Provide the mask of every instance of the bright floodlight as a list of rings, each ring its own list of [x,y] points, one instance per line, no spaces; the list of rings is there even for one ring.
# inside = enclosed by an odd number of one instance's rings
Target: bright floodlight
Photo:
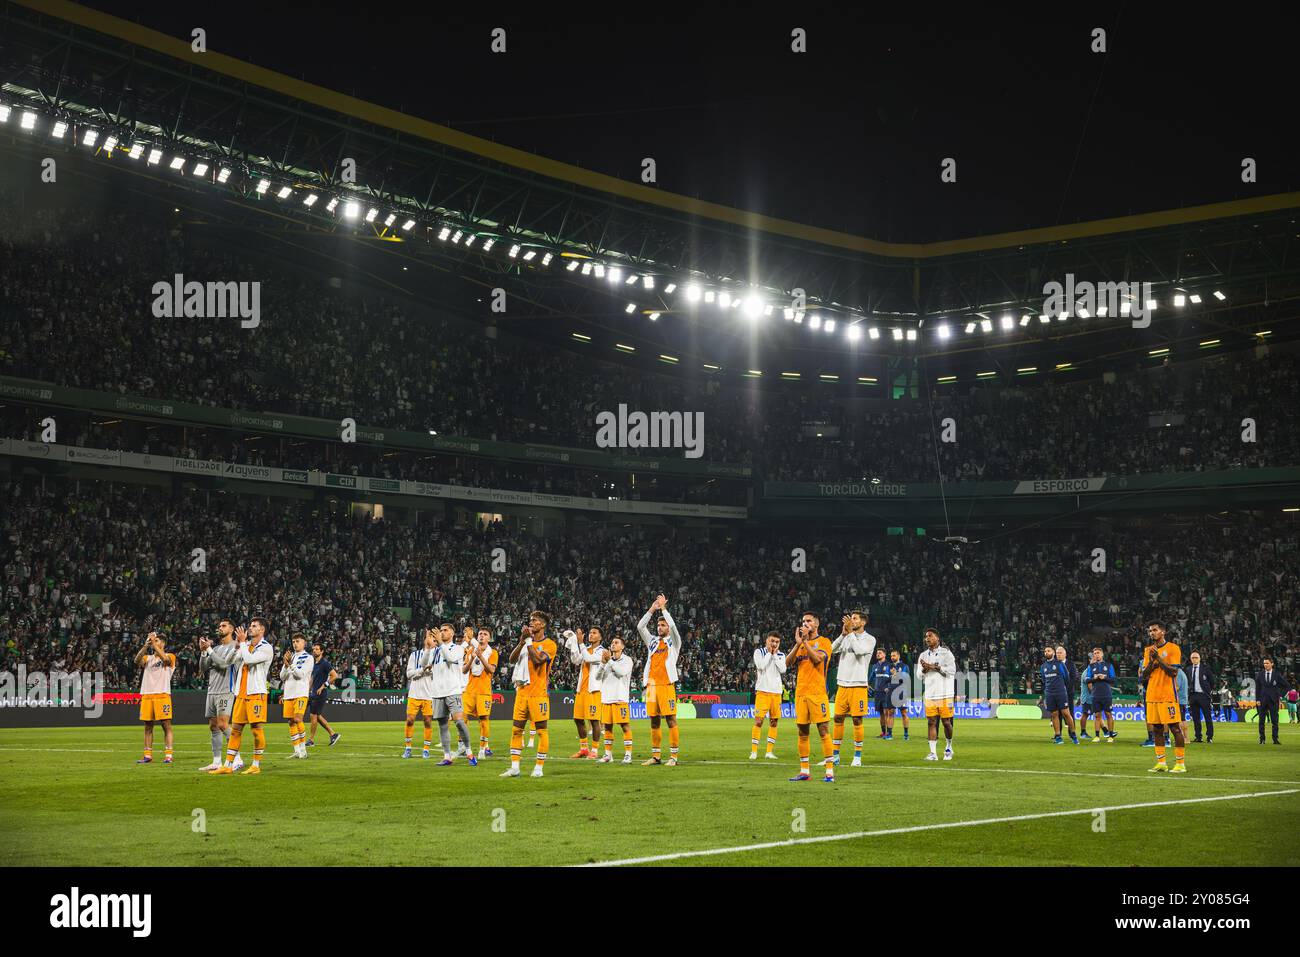
[[[553,259],[554,258],[552,253],[548,251],[543,256],[541,265],[545,267],[549,266]]]
[[[1184,308],[1187,299],[1183,293],[1179,293],[1174,296],[1174,300],[1173,300],[1175,308]]]
[[[7,123],[11,113],[11,107],[4,104],[0,104],[0,123]]]
[[[987,319],[982,319],[980,325],[981,331],[987,333],[992,330],[992,324],[991,320]]]
[[[908,329],[906,332],[906,337],[907,341],[916,341],[917,337],[917,329]]]
[[[664,292],[667,294],[672,294],[678,286],[674,283],[669,282],[665,287]]]
[[[519,252],[521,247],[517,244],[513,244],[510,249],[508,254],[510,258],[517,258]]]
[[[451,233],[450,227],[444,226],[440,230],[437,238],[441,241],[446,241],[449,237]]]
[[[231,170],[228,168],[221,168],[217,176],[217,183],[223,184],[227,182],[231,174]]]
[[[1190,302],[1193,304],[1200,304],[1202,300],[1201,296],[1198,294],[1191,294],[1189,297]]]
[[[630,314],[634,312],[636,307],[634,303],[628,303],[625,310],[626,313]]]
[[[717,298],[718,304],[720,308],[729,308],[731,304],[731,294],[727,291],[722,291]]]
[[[396,219],[396,214],[390,213],[386,218],[384,222],[384,227],[392,227]]]
[[[939,338],[945,340],[949,339],[951,333],[950,326],[944,324],[937,327],[937,334]]]
[[[587,276],[592,272],[593,268],[593,264],[589,262],[584,262],[581,268],[581,272],[583,276]]]
[[[635,285],[639,277],[635,274],[631,274],[625,281],[626,285]]]
[[[110,135],[105,141],[102,148],[107,153],[111,155],[117,145],[118,141],[117,137]]]
[[[483,248],[483,252],[487,252],[491,250],[495,242],[495,238],[489,237],[484,241]]]
[[[133,160],[138,160],[143,154],[144,147],[142,143],[137,142],[132,145],[128,155]]]
[[[536,256],[536,250],[530,249],[524,254],[523,259],[526,261],[532,261]]]
[[[260,179],[255,189],[255,192],[260,195],[265,194],[269,188],[270,184],[267,179]]]
[[[822,317],[818,314],[814,314],[809,317],[809,327],[815,330],[820,329],[822,324]]]
[[[574,259],[575,260],[570,260],[566,267],[566,270],[571,272],[576,270],[579,268],[580,264],[578,260]]]
[[[880,333],[879,328],[875,326],[871,326],[868,331],[869,338],[873,340],[879,339]]]
[[[1013,328],[1014,324],[1014,318],[1009,314],[1004,314],[1001,318],[1000,322],[1002,330],[1009,330]]]
[[[195,166],[192,172],[195,177],[202,177],[206,175],[209,169],[208,164],[199,161]]]
[[[478,237],[472,234],[467,237],[465,242],[466,248],[471,248],[474,244]]]
[[[832,334],[836,327],[836,321],[833,319],[827,319],[824,323],[824,331]]]
[[[83,136],[83,145],[89,147],[93,147],[97,141],[98,135],[97,131],[93,129],[87,129]]]
[[[185,161],[184,157],[178,156],[173,158],[169,165],[169,168],[176,171],[182,171]]]
[[[1214,290],[1213,295],[1218,301],[1222,301],[1226,300],[1226,296],[1220,290]]]
[[[846,336],[849,342],[856,342],[860,340],[861,336],[861,329],[856,325],[850,325],[846,331]]]
[[[360,213],[360,204],[354,201],[348,201],[344,206],[344,217],[348,219],[357,219]]]
[[[1158,307],[1158,302],[1153,299],[1147,299],[1146,302],[1146,309],[1150,312],[1156,311]]]
[[[31,131],[35,128],[36,114],[30,111],[25,111],[21,118],[20,125],[23,130]]]
[[[305,198],[303,202],[306,207],[313,207],[318,200],[318,196],[313,193],[309,193]]]
[[[696,284],[692,283],[687,285],[686,290],[686,297],[689,302],[697,302],[701,299],[702,293],[700,286]]]
[[[611,284],[616,284],[620,282],[622,278],[622,273],[620,267],[610,267],[607,271],[607,275],[608,279]]]
[[[643,287],[648,290],[653,290],[655,287],[654,277],[650,275],[646,275],[642,277]]]
[[[147,165],[156,165],[160,163],[162,155],[161,149],[155,147],[150,150],[147,160]]]
[[[764,304],[761,298],[756,295],[749,295],[744,301],[743,309],[746,316],[750,318],[757,318],[763,311]]]
[[[402,228],[405,231],[410,231],[415,224],[415,219],[408,219],[403,223]]]
[[[372,223],[377,219],[379,211],[377,208],[371,207],[368,211],[365,217],[365,221],[368,223]]]
[[[707,303],[712,303],[716,301],[717,296],[714,290],[707,290],[704,295],[704,301]]]
[[[277,193],[278,198],[282,200],[288,197],[292,192],[291,188],[287,186],[283,186]]]
[[[67,131],[67,124],[63,121],[57,121],[54,126],[52,132],[53,138],[62,139]],[[8,107],[3,108],[7,114]]]
[[[973,321],[969,321],[966,325],[964,330],[966,334],[970,334],[974,332],[977,324]],[[1045,319],[1047,317],[1041,317]]]
[[[333,213],[337,207],[339,202],[338,197],[331,197],[326,206],[327,212]]]
[[[603,279],[605,276],[605,266],[601,263],[594,263],[593,268],[594,274],[597,279]]]
[[[896,341],[901,341],[903,338],[903,330],[899,327],[894,327],[892,330],[892,338]]]
[[[660,317],[661,313],[656,311],[649,313],[648,318],[652,321],[656,321]]]

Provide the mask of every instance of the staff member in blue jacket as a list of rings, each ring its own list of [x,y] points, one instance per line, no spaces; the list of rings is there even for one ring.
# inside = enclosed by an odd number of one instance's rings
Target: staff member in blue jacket
[[[869,669],[869,681],[874,704],[878,714],[881,729],[876,738],[883,739],[887,738],[887,715],[890,709],[889,692],[890,669],[886,660],[886,653],[884,649],[877,647],[875,654],[875,658]]]

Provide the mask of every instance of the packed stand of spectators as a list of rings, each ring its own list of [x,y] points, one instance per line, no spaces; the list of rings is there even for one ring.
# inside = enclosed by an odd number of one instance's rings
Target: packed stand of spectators
[[[427,625],[488,623],[504,657],[532,608],[552,613],[553,632],[594,625],[627,639],[632,657],[645,662],[635,623],[661,591],[683,632],[682,687],[697,692],[752,690],[751,652],[771,629],[792,640],[796,620],[807,609],[820,613],[823,633],[838,635],[840,615],[865,606],[881,645],[915,661],[923,626],[937,625],[963,670],[998,672],[1006,694],[1026,691],[1045,644],[1064,643],[1077,663],[1099,642],[1122,676],[1132,676],[1146,641],[1142,626],[1153,614],[1166,618],[1174,638],[1232,680],[1253,672],[1268,653],[1286,674],[1297,670],[1295,627],[1300,611],[1300,528],[1244,516],[1230,523],[1207,517],[1173,526],[1072,534],[1041,530],[992,538],[961,549],[922,537],[765,531],[736,529],[694,532],[599,526],[542,539],[498,524],[480,528],[393,524],[348,515],[346,510],[245,498],[205,504],[202,495],[172,497],[156,489],[45,480],[18,480],[1,487],[0,540],[2,667],[104,672],[109,688],[133,688],[139,680],[132,659],[150,629],[166,632],[181,661],[176,687],[196,686],[196,638],[212,634],[217,619],[267,616],[278,647],[298,629],[324,642],[339,671],[362,687],[404,688],[403,660]],[[551,684],[574,688],[574,670],[562,655]],[[807,572],[790,571],[793,547],[807,549]],[[1108,571],[1091,571],[1094,547],[1107,548]],[[505,548],[506,572],[491,572],[491,551]],[[191,571],[195,547],[205,549],[206,572]],[[508,687],[509,668],[501,668],[496,685]]]
[[[504,336],[490,340],[470,326],[415,303],[330,290],[323,277],[304,278],[251,251],[218,254],[192,245],[184,229],[139,229],[134,219],[87,209],[32,213],[0,222],[0,371],[59,384],[260,411],[294,413],[373,426],[481,438],[593,447],[597,412],[618,407],[704,412],[704,457],[711,461],[753,464],[766,478],[814,481],[873,478],[914,482],[1073,477],[1285,465],[1300,462],[1300,435],[1285,418],[1300,404],[1300,368],[1293,354],[1239,354],[1150,370],[1123,369],[1112,382],[982,384],[961,393],[894,399],[851,399],[833,387],[767,389],[643,372]],[[179,273],[192,279],[261,282],[261,325],[244,330],[236,320],[159,319],[152,316],[153,284]],[[946,416],[958,422],[957,442],[936,444],[932,432]],[[1241,419],[1255,418],[1260,439],[1243,444]]]

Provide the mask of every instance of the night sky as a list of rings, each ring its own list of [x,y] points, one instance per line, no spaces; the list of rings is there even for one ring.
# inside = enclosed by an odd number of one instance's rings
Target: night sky
[[[780,19],[739,9],[732,15],[685,13],[654,22],[618,20],[619,13],[646,14],[632,5],[610,8],[608,23],[593,22],[600,9],[534,8],[528,20],[486,5],[473,21],[437,15],[392,15],[384,4],[348,5],[332,12],[323,4],[232,2],[179,12],[173,4],[93,2],[93,6],[188,40],[192,27],[203,26],[211,49],[472,133],[615,176],[636,178],[642,157],[655,157],[662,189],[884,240],[927,241],[1042,226],[1300,189],[1300,160],[1294,147],[1295,55],[1284,31],[1257,19],[1156,21],[1129,5],[1069,23],[1027,23],[1004,10],[975,20],[933,15],[924,26],[877,24],[849,14],[832,19],[793,12]],[[1239,165],[1245,155],[1259,162],[1259,183],[1242,184]],[[790,53],[790,29],[807,28],[809,53]],[[1109,53],[1090,53],[1091,29],[1107,28]],[[507,54],[489,52],[490,29],[507,29]],[[957,184],[940,183],[940,161],[957,159]]]

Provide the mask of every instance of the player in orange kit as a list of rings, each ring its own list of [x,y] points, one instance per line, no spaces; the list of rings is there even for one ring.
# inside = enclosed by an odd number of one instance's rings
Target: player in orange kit
[[[810,751],[809,726],[816,722],[822,741],[826,783],[834,782],[833,744],[829,733],[830,709],[826,681],[832,648],[830,640],[819,634],[819,619],[811,613],[805,613],[795,632],[795,645],[787,657],[787,663],[797,666],[795,701],[795,718],[798,731],[798,750],[800,761],[800,773],[789,780],[805,781],[810,779],[809,768]]]
[[[1149,770],[1155,772],[1186,773],[1184,762],[1185,744],[1175,680],[1181,664],[1181,652],[1179,646],[1167,640],[1165,629],[1161,622],[1150,622],[1147,627],[1148,634],[1154,643],[1145,649],[1141,675],[1147,677],[1146,700],[1146,721],[1155,741],[1156,765]],[[1166,767],[1165,730],[1171,732],[1175,742],[1175,765],[1171,770]]]
[[[500,776],[515,777],[520,775],[519,765],[525,726],[531,719],[538,733],[536,764],[530,776],[542,777],[549,746],[549,710],[548,685],[550,673],[557,651],[556,643],[545,635],[550,618],[546,613],[538,610],[531,613],[527,624],[522,628],[519,641],[508,660],[516,667],[511,678],[516,690],[513,714],[513,726],[511,740],[511,766]]]

